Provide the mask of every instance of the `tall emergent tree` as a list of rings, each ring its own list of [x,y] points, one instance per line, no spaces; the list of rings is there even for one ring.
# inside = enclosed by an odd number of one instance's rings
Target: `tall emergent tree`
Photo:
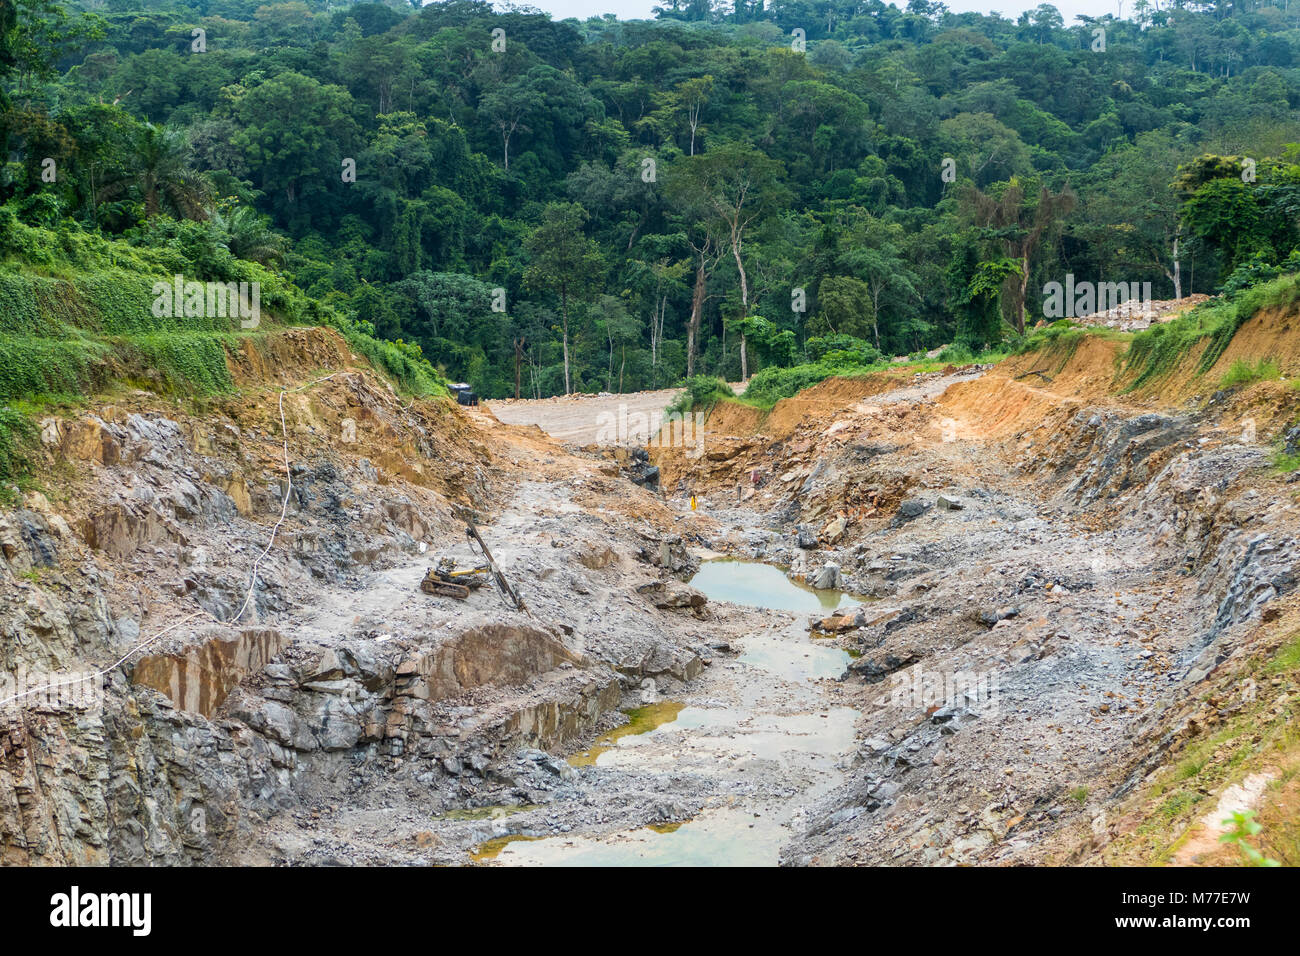
[[[973,205],[977,224],[987,228],[991,235],[1001,240],[1008,257],[1018,259],[1020,264],[1014,275],[1008,272],[1008,295],[1011,317],[1017,331],[1023,335],[1025,327],[1026,304],[1031,264],[1049,230],[1075,207],[1076,197],[1068,185],[1056,193],[1041,185],[1035,194],[1013,176],[999,196],[972,187],[967,194]]]
[[[524,272],[524,283],[532,289],[548,289],[559,297],[561,308],[565,395],[572,392],[569,322],[569,303],[590,301],[604,272],[605,264],[598,245],[584,234],[583,228],[589,218],[586,212],[578,203],[551,203],[544,208],[541,224],[531,232],[525,241],[525,248],[530,260]]]
[[[679,199],[696,215],[703,217],[705,229],[712,238],[712,245],[731,252],[739,277],[740,311],[736,324],[741,328],[741,375],[748,379],[748,363],[744,322],[749,310],[749,285],[744,263],[744,240],[752,226],[789,199],[789,194],[780,183],[783,168],[781,163],[770,158],[753,146],[740,143],[729,143],[706,153],[692,157],[673,170],[674,177],[681,175],[681,185],[676,188]],[[706,254],[701,249],[700,262],[706,262]]]

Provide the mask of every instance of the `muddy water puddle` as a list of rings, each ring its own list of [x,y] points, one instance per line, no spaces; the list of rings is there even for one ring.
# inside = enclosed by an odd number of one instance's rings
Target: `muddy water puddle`
[[[686,819],[669,819],[606,833],[573,832],[546,836],[502,835],[479,845],[472,856],[476,862],[515,866],[766,866],[779,864],[781,849],[795,836],[802,810],[843,781],[845,759],[853,752],[858,711],[833,704],[833,694],[823,681],[841,676],[852,658],[842,649],[811,640],[801,625],[782,624],[736,640],[737,657],[718,659],[685,700],[666,700],[628,711],[629,723],[607,733],[568,760],[591,785],[590,797],[615,805],[626,798],[628,780],[645,780],[656,793],[666,780],[681,790],[663,790],[664,803],[672,806],[675,791],[699,808]],[[800,587],[775,567],[747,562],[707,562],[692,584],[716,599],[782,610],[822,612],[858,603],[852,596]]]
[[[828,613],[838,609],[858,606],[868,600],[839,590],[817,589],[791,579],[778,567],[760,562],[730,559],[705,561],[690,583],[712,600],[792,612]],[[764,668],[787,680],[839,678],[852,658],[848,652],[836,647],[791,640],[788,635],[765,633],[752,636],[746,640],[741,662]]]
[[[733,810],[725,810],[704,814],[679,826],[653,825],[633,831],[600,838],[574,837],[567,836],[536,840],[505,838],[492,848],[493,856],[485,856],[480,849],[479,859],[494,859],[503,864],[522,866],[775,866],[779,861],[780,848],[788,837],[788,830],[773,819]]]
[[[776,761],[789,760],[801,754],[816,757],[841,752],[852,747],[854,722],[857,712],[850,708],[830,707],[811,713],[780,714],[757,712],[747,708],[678,706],[677,718],[642,734],[622,737],[617,746],[600,753],[596,766],[629,769],[669,769],[683,760],[682,751],[718,762],[722,766],[755,759]]]
[[[838,647],[813,643],[809,640],[799,641],[767,635],[757,635],[746,640],[744,651],[739,660],[743,663],[765,669],[787,680],[835,679],[841,676],[852,659],[848,652]]]
[[[719,559],[704,562],[689,583],[712,601],[721,601],[761,608],[798,613],[827,613],[840,608],[857,606],[866,600],[838,590],[820,589],[792,580],[778,567],[760,562],[734,559]]]
[[[625,738],[630,738],[649,733],[664,724],[674,721],[685,706],[682,702],[662,701],[624,712],[630,718],[627,723],[598,737],[590,748],[568,758],[568,762],[574,767],[600,765],[600,757],[621,745]]]
[[[597,836],[501,837],[481,845],[473,856],[476,861],[518,866],[777,866],[781,848],[792,836],[789,820],[798,803],[809,801],[829,790],[840,778],[835,762],[852,749],[857,711],[846,707],[822,707],[809,712],[771,713],[744,707],[676,706],[676,718],[639,734],[627,734],[598,756],[596,766],[622,771],[667,774],[686,768],[698,773],[738,778],[766,772],[808,782],[800,801],[731,800],[731,805],[708,808],[685,822],[656,823],[632,830]],[[757,698],[760,688],[755,686],[750,693]]]

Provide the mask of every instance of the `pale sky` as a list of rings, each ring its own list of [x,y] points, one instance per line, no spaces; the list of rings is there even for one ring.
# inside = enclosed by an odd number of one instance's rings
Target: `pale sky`
[[[527,3],[549,12],[557,19],[572,17],[581,19],[613,12],[621,19],[648,19],[652,17],[652,8],[659,4],[661,0],[526,0]],[[953,12],[998,12],[1005,18],[1014,20],[1022,11],[1038,7],[1040,0],[950,0],[944,0]],[[1052,4],[1060,11],[1068,27],[1076,14],[1095,16],[1118,13],[1117,0],[1064,0]],[[1134,0],[1123,0],[1123,12],[1131,13]],[[891,0],[901,9],[906,6],[906,0]]]

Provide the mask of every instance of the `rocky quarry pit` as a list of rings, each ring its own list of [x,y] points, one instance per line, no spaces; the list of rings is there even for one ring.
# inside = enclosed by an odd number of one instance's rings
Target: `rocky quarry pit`
[[[475,407],[401,398],[331,331],[292,329],[232,367],[239,393],[196,405],[134,391],[42,421],[43,487],[0,513],[0,673],[42,680],[98,670],[92,695],[0,703],[0,863],[11,864],[1087,863],[1160,861],[1199,839],[1221,790],[1253,772],[1283,784],[1250,790],[1259,801],[1293,801],[1291,721],[1295,672],[1267,663],[1293,636],[1300,508],[1271,455],[1300,397],[1287,383],[1265,382],[1219,395],[1188,393],[1184,382],[1127,394],[1115,376],[1115,344],[1100,337],[983,367],[829,380],[765,411],[729,402],[709,414],[702,448],[650,447],[660,490],[635,479],[633,450],[592,445],[597,419],[623,396]],[[472,509],[499,565],[528,607],[516,611],[490,586],[462,601],[422,593],[418,585],[437,555],[474,563],[457,508]],[[727,568],[690,583],[704,560],[762,561],[821,591],[807,607],[752,596]],[[1224,771],[1173,813],[1164,811],[1186,755]],[[1184,862],[1231,862],[1211,839]]]

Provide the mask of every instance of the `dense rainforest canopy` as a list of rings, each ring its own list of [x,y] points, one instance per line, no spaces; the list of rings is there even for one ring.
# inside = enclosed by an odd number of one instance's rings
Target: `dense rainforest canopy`
[[[1300,4],[1136,2],[1132,19],[1081,18],[1069,27],[1050,4],[1010,20],[913,0],[903,8],[873,0],[671,1],[651,21],[555,20],[533,9],[472,1],[351,3],[340,0],[0,0],[0,258],[32,261],[20,235],[101,233],[134,246],[180,249],[198,279],[227,280],[231,259],[255,262],[376,335],[417,345],[435,366],[491,396],[653,388],[703,373],[734,379],[761,369],[828,361],[860,365],[953,342],[975,351],[1014,340],[1043,316],[1043,286],[1071,274],[1081,281],[1152,282],[1156,298],[1228,290],[1300,267],[1300,96]]]

